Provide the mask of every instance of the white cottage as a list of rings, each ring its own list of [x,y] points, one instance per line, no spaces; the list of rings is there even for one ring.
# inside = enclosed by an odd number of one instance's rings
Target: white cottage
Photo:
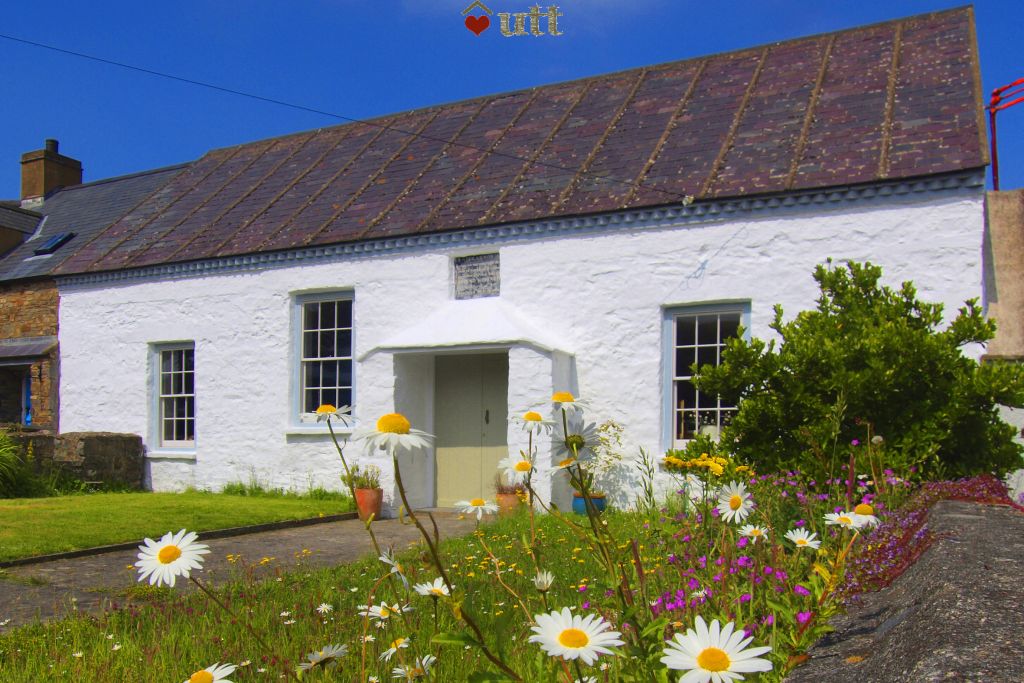
[[[443,506],[490,491],[498,458],[525,448],[525,434],[508,419],[562,389],[589,399],[591,420],[613,419],[624,427],[627,454],[643,445],[656,454],[728,419],[731,407],[696,392],[688,380],[691,362],[716,363],[723,340],[742,324],[749,334],[767,336],[774,303],[791,313],[812,306],[818,292],[810,272],[827,258],[870,260],[882,266],[889,282],[913,279],[924,297],[953,308],[982,293],[983,175],[986,157],[972,11],[965,8],[743,50],[426,108],[373,120],[211,151],[180,171],[54,268],[60,292],[60,406],[63,431],[106,430],[144,435],[152,488],[211,487],[249,479],[303,490],[310,484],[340,488],[338,459],[325,428],[311,415],[320,403],[351,404],[360,424],[395,410],[437,437],[434,449],[401,465],[415,506]],[[541,476],[541,490],[564,503],[566,492]],[[387,501],[394,502],[393,473],[382,459]],[[550,470],[553,457],[546,441],[540,447],[540,469]],[[627,502],[634,490],[612,492]]]

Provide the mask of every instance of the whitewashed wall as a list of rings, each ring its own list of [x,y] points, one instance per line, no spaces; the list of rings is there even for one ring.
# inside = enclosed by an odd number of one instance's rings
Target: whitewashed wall
[[[153,488],[172,489],[190,485],[212,488],[253,477],[266,484],[305,489],[310,483],[340,489],[338,457],[325,434],[290,428],[292,365],[291,309],[294,293],[351,288],[355,293],[355,353],[360,357],[397,332],[419,322],[449,299],[450,256],[468,252],[423,247],[420,251],[302,262],[301,266],[105,284],[62,284],[60,305],[61,423],[65,431],[102,430],[142,434],[153,456],[150,463]],[[530,322],[564,340],[571,359],[517,347],[510,351],[509,412],[518,413],[553,389],[570,388],[592,402],[594,420],[614,419],[626,427],[627,454],[643,445],[656,454],[663,450],[662,307],[735,299],[750,299],[752,335],[769,338],[773,304],[782,303],[788,318],[813,305],[818,291],[810,273],[825,258],[869,260],[883,267],[887,284],[913,279],[923,300],[942,302],[951,313],[967,298],[981,296],[982,192],[959,190],[851,203],[803,207],[674,228],[617,227],[604,232],[501,241],[473,247],[469,254],[500,250],[502,297]],[[197,444],[193,458],[166,458],[150,441],[149,344],[194,339],[196,355]],[[417,391],[410,381],[432,377],[429,360],[405,363],[388,353],[374,353],[356,366],[357,418],[372,419],[399,406],[426,423],[432,422],[431,390]],[[510,449],[525,447],[518,433],[510,428]],[[416,476],[429,479],[431,470],[418,467]]]

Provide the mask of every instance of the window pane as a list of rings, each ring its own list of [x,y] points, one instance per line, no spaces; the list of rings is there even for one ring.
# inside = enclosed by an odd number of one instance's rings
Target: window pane
[[[718,315],[705,315],[698,317],[697,344],[716,344],[718,341]]]
[[[696,318],[692,316],[682,316],[676,319],[676,346],[693,346],[696,342],[696,336],[695,332]]]
[[[309,388],[320,387],[320,364],[317,362],[305,362],[305,380],[304,387]]]
[[[175,420],[174,424],[175,426],[175,439],[181,441],[186,440],[185,420]]]
[[[349,330],[340,330],[336,333],[337,337],[336,350],[337,356],[344,357],[349,357],[352,355],[351,350],[352,332]]]
[[[724,313],[720,315],[721,335],[721,342],[728,338],[737,336],[738,330],[740,323],[741,317],[739,313]]]
[[[320,307],[320,329],[332,329],[335,327],[336,313],[336,302],[323,302]]]
[[[303,327],[304,330],[311,330],[319,328],[319,308],[317,304],[305,304],[303,307],[304,314]]]
[[[682,414],[681,421],[681,433],[680,438],[687,439],[694,438],[696,431],[696,416],[695,411],[686,410]]]
[[[338,393],[338,402],[336,405],[339,407],[345,405],[352,405],[352,394],[351,389],[341,389]]]
[[[194,368],[194,350],[184,350],[183,353],[183,369],[187,371],[192,371]]]
[[[171,394],[171,375],[167,374],[161,374],[161,395]]]
[[[336,362],[324,362],[322,366],[321,372],[322,386],[327,387],[335,387],[338,385],[337,368]]]
[[[676,383],[677,389],[677,400],[674,409],[691,409],[696,407],[696,390],[692,383],[688,381],[680,381]]]
[[[189,394],[194,394],[194,372],[189,372],[184,375],[184,393]]]
[[[172,357],[171,352],[167,351],[161,352],[161,368],[162,372],[166,373],[171,371]]]
[[[163,441],[169,441],[174,439],[173,420],[165,420],[163,423]]]
[[[315,412],[317,408],[321,405],[319,398],[319,391],[315,389],[307,389],[305,392],[305,399],[304,412],[308,412],[310,413]]]
[[[319,339],[320,346],[318,357],[323,358],[334,357],[335,353],[334,337],[335,333],[332,331],[320,332]]]
[[[317,342],[317,332],[304,332],[303,358],[314,358],[318,355],[317,351],[318,347]]]
[[[682,349],[676,349],[675,372],[675,376],[679,377],[684,376],[688,376],[691,374],[690,367],[696,359],[694,348],[684,348]]]
[[[338,386],[343,387],[351,387],[352,383],[352,362],[349,360],[345,360],[341,361],[338,361],[339,375],[338,380]]]
[[[194,440],[194,419],[189,419],[186,423],[186,439],[190,441]]]
[[[712,346],[708,347],[697,347],[697,362],[699,366],[708,365],[717,365],[718,355],[718,346]]]
[[[352,301],[348,300],[338,301],[337,327],[342,328],[352,328]]]

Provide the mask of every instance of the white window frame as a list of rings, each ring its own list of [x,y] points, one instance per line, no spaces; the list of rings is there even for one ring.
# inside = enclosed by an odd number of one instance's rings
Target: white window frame
[[[696,356],[700,349],[714,349],[715,364],[720,363],[724,341],[721,337],[721,321],[719,317],[716,326],[716,338],[714,342],[706,344],[695,336],[692,344],[681,345],[677,344],[677,326],[681,319],[692,320],[699,317],[717,317],[724,315],[738,315],[743,330],[742,337],[749,340],[750,320],[750,300],[735,300],[663,307],[663,391],[665,399],[663,403],[663,441],[666,448],[683,448],[692,438],[680,438],[677,428],[680,412],[694,411],[697,420],[706,415],[713,416],[714,424],[708,423],[701,429],[715,438],[721,431],[723,414],[735,413],[736,407],[722,405],[721,399],[717,396],[704,407],[702,399],[710,399],[697,391],[697,404],[692,408],[680,408],[678,394],[679,383],[690,379],[691,375],[688,363],[686,368],[676,368],[677,348],[693,349]]]
[[[348,405],[354,406],[356,391],[355,332],[355,306],[354,293],[349,290],[293,294],[293,351],[291,404],[292,426],[326,432],[326,428],[321,422],[318,427],[315,412],[306,410],[306,391],[307,365],[316,362],[348,362],[350,368],[348,389],[349,393]],[[306,306],[316,304],[339,303],[348,302],[351,312],[348,327],[338,327],[335,319],[335,327],[325,328],[317,327],[308,331],[306,327]],[[349,346],[347,355],[337,355],[337,348],[332,356],[306,356],[306,332],[335,331],[349,331]],[[339,369],[334,390],[343,390],[347,386],[340,383],[341,373]],[[321,385],[315,388],[322,391],[329,388]],[[347,431],[344,427],[340,430],[336,427],[335,431]]]
[[[196,446],[197,424],[197,406],[195,346],[194,341],[151,343],[152,387],[152,415],[151,426],[152,442],[159,451],[171,451],[194,452]],[[185,423],[187,436],[191,424],[191,439],[165,438],[165,424],[167,420],[180,420]],[[166,410],[168,398],[176,401],[183,400],[186,407],[184,416],[179,417],[175,406],[175,416],[167,417]],[[174,363],[175,356],[171,355],[171,371],[165,372],[163,363],[165,354],[181,354],[181,367],[176,367]],[[185,364],[186,354],[191,354],[191,369],[186,369]],[[181,382],[178,389],[174,384],[175,375],[180,375]],[[187,389],[187,374],[191,374],[191,393]],[[165,374],[170,382],[170,390],[165,390]],[[187,408],[191,398],[191,411]]]

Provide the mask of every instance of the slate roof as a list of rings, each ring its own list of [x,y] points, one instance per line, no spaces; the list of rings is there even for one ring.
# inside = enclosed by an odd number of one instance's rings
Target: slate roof
[[[962,8],[817,36],[410,111],[376,119],[214,150],[201,157],[59,266],[57,273],[99,271],[536,219],[678,203],[686,194],[705,199],[781,192],[928,175],[980,167],[987,163],[972,9]]]
[[[0,261],[0,281],[47,276],[100,233],[148,198],[181,170],[183,166],[176,166],[88,183],[61,189],[46,198],[38,212],[44,217],[38,234],[6,254]],[[35,256],[34,251],[51,237],[70,230],[76,236],[49,256]],[[35,232],[39,222],[38,217],[31,229]]]
[[[5,202],[0,202],[0,227],[12,229],[22,233],[29,234],[35,231],[37,225],[41,217],[38,213],[20,208],[19,206],[10,204]]]

